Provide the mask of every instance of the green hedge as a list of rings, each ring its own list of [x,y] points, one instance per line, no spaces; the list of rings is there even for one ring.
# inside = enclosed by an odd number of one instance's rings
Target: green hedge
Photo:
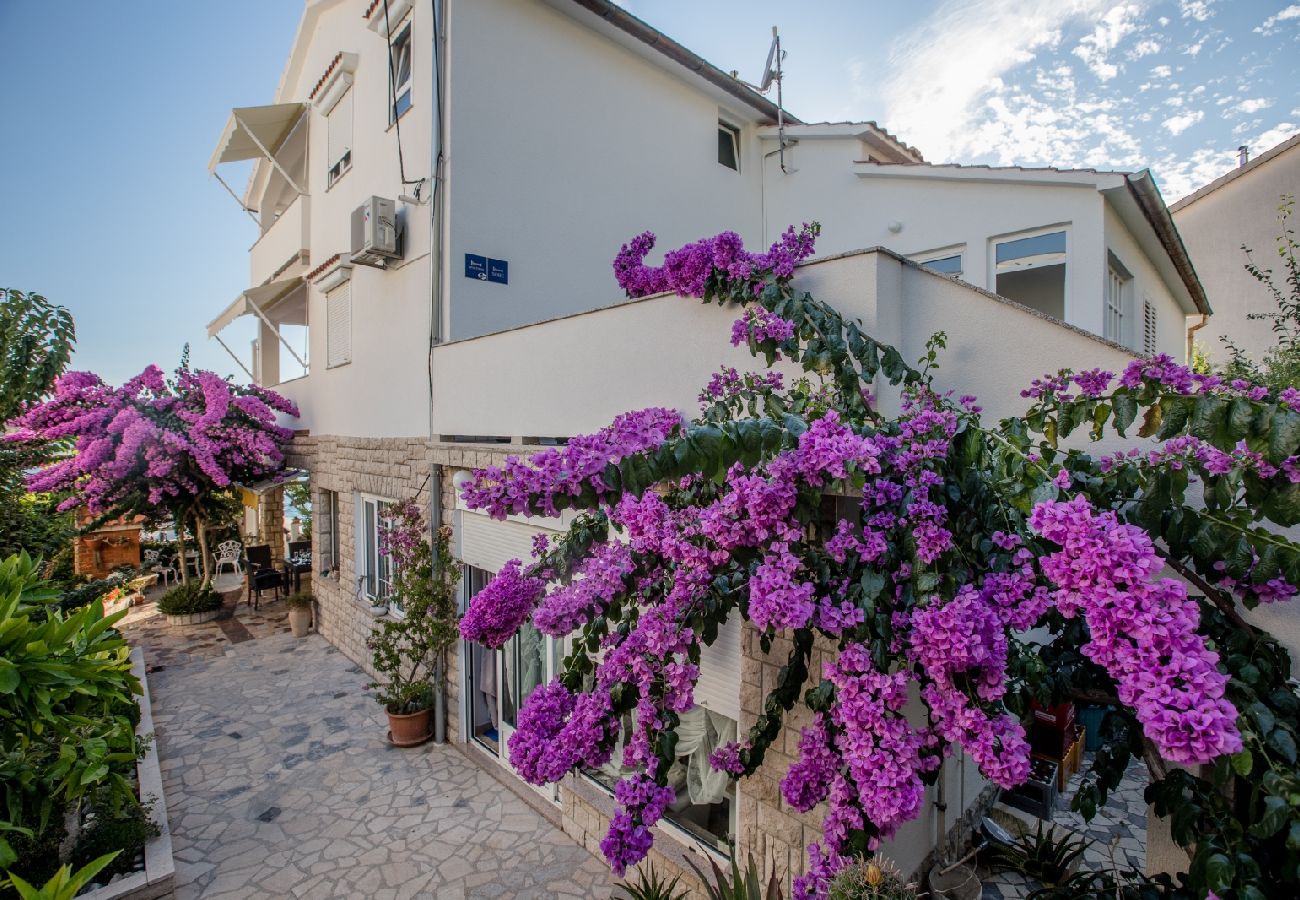
[[[166,592],[158,601],[158,609],[163,613],[169,615],[186,615],[206,612],[220,608],[223,599],[210,586],[199,581],[177,586]]]

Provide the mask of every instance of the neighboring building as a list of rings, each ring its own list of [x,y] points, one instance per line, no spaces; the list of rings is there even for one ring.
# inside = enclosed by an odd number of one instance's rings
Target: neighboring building
[[[605,425],[624,409],[666,404],[693,413],[696,394],[720,361],[753,365],[726,340],[734,313],[669,296],[627,302],[615,285],[609,264],[622,243],[647,228],[658,232],[661,250],[729,228],[754,247],[771,241],[788,224],[816,217],[826,225],[819,251],[832,256],[803,268],[797,279],[913,359],[937,329],[950,335],[940,382],[979,395],[991,417],[1020,409],[1020,387],[1062,364],[1122,368],[1136,350],[1184,354],[1184,316],[1209,309],[1149,175],[929,166],[918,152],[875,125],[805,125],[790,117],[782,155],[773,103],[606,0],[310,0],[273,105],[235,109],[212,163],[257,159],[244,200],[262,233],[250,251],[250,287],[209,326],[212,335],[243,314],[262,322],[249,371],[302,407],[291,459],[312,481],[315,561],[318,630],[363,665],[375,607],[388,601],[391,572],[377,542],[386,504],[419,493],[434,520],[454,525],[467,599],[511,557],[527,558],[531,536],[569,521],[495,520],[460,507],[455,489],[465,470]],[[792,814],[775,786],[798,743],[797,716],[755,779],[686,789],[656,845],[655,862],[680,869],[685,852],[720,852],[728,840],[787,874],[801,871],[816,817]],[[503,751],[521,700],[555,671],[564,643],[528,631],[497,652],[464,644],[451,663],[448,730],[476,760],[508,767]],[[778,667],[735,622],[703,656],[694,762],[733,729],[748,727]],[[541,791],[519,789],[595,852],[613,805],[599,772]],[[352,230],[355,210],[374,195],[394,200],[405,246],[383,268],[361,264]],[[936,821],[930,806],[887,848],[906,872],[918,868],[935,843]],[[976,771],[953,765],[947,795],[973,806],[984,787]]]
[[[1198,316],[1188,320],[1193,339],[1205,349],[1216,363],[1225,363],[1230,356],[1222,339],[1226,337],[1257,360],[1277,342],[1268,320],[1249,320],[1248,315],[1277,312],[1276,301],[1267,289],[1246,270],[1248,258],[1244,248],[1249,248],[1259,268],[1272,268],[1278,274],[1277,283],[1282,286],[1286,274],[1279,269],[1277,251],[1282,228],[1277,213],[1285,195],[1293,198],[1300,190],[1300,133],[1174,203],[1171,210],[1215,311],[1207,321]]]

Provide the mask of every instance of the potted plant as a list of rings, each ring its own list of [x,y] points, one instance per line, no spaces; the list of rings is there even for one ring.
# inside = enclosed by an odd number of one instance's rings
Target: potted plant
[[[222,599],[206,581],[196,581],[173,587],[158,600],[157,606],[160,612],[166,616],[169,623],[180,625],[195,624],[210,621],[219,617],[222,605]]]
[[[381,532],[382,549],[393,559],[393,594],[406,613],[403,618],[383,622],[368,639],[376,681],[371,685],[389,717],[390,741],[397,746],[415,746],[442,732],[441,700],[444,693],[444,656],[458,638],[458,612],[456,598],[459,566],[450,551],[451,529],[444,527],[434,533],[432,543],[426,539],[428,529],[418,504],[412,498],[395,505],[388,525]],[[436,721],[433,715],[435,704],[439,707]]]
[[[314,598],[311,593],[299,592],[288,597],[286,602],[289,608],[288,617],[292,633],[297,638],[306,637],[310,630],[312,619],[312,607]]]

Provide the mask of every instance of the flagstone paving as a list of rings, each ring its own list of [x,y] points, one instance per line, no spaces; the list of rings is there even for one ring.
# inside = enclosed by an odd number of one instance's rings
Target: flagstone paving
[[[382,711],[365,690],[366,675],[316,634],[299,641],[284,633],[282,602],[255,614],[238,614],[253,638],[234,641],[216,624],[173,629],[145,610],[134,611],[125,631],[154,655],[150,683],[176,862],[176,900],[267,897],[304,898],[562,898],[608,898],[614,885],[607,867],[454,747],[433,745],[404,751],[387,746]]]

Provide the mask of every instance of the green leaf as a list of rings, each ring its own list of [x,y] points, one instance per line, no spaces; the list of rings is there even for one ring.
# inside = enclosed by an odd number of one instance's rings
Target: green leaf
[[[1267,744],[1275,750],[1290,764],[1295,764],[1297,757],[1297,748],[1295,740],[1291,733],[1283,727],[1277,727],[1269,734]]]
[[[1279,832],[1288,819],[1290,811],[1290,806],[1284,798],[1274,795],[1269,795],[1264,798],[1263,809],[1260,816],[1249,829],[1252,835],[1259,838],[1267,838]]]
[[[16,690],[21,682],[21,678],[18,669],[10,660],[6,659],[0,658],[0,693],[9,694]]]
[[[1214,853],[1205,862],[1205,876],[1209,888],[1217,892],[1228,890],[1232,884],[1233,872],[1233,867],[1228,857],[1220,853]]]
[[[1123,393],[1115,396],[1113,400],[1114,426],[1121,437],[1125,436],[1125,431],[1133,422],[1136,418],[1138,410],[1137,402],[1131,394]]]
[[[1276,465],[1295,453],[1300,444],[1300,414],[1282,408],[1273,414],[1270,424],[1268,443],[1268,457]]]
[[[1249,749],[1244,749],[1231,756],[1231,764],[1233,769],[1239,776],[1244,777],[1248,776],[1251,772],[1253,768],[1253,755]]]

